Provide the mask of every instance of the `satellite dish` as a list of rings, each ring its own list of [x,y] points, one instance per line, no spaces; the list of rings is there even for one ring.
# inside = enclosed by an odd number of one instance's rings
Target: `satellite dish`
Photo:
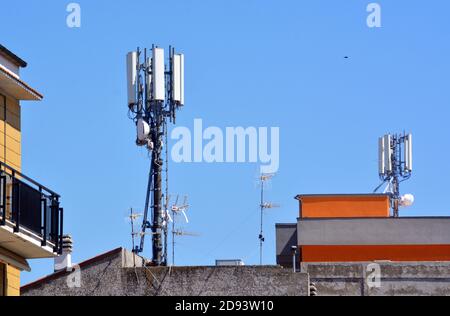
[[[400,200],[400,206],[405,207],[411,207],[414,203],[415,199],[414,195],[410,194],[406,194],[402,196]]]

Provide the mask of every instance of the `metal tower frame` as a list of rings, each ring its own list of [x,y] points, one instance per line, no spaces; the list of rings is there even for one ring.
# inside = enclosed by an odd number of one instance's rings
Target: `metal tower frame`
[[[386,183],[388,183],[387,191],[391,197],[391,207],[394,217],[399,217],[399,210],[401,198],[400,191],[400,183],[401,183],[411,178],[412,172],[412,135],[404,133],[402,134],[388,134],[379,139],[379,156],[380,168],[379,172],[380,178],[383,182],[381,184],[375,191],[376,192]]]
[[[137,74],[136,93],[137,99],[135,103],[129,105],[129,109],[133,119],[138,126],[139,120],[143,120],[150,127],[149,136],[149,144],[148,148],[151,155],[151,161],[146,196],[140,243],[132,250],[136,253],[141,253],[144,251],[146,231],[151,229],[152,241],[152,264],[156,266],[167,265],[167,228],[166,215],[163,209],[163,204],[167,204],[167,196],[165,203],[164,201],[163,186],[163,166],[166,162],[166,193],[168,186],[168,164],[167,149],[165,152],[166,158],[164,163],[164,143],[167,139],[167,122],[176,123],[176,112],[183,104],[172,99],[172,93],[173,81],[174,76],[173,71],[173,62],[175,53],[175,49],[170,47],[169,67],[164,66],[164,75],[166,95],[165,100],[155,100],[152,96],[155,82],[152,80],[153,70],[152,63],[155,57],[154,55],[152,60],[147,57],[147,49],[142,50],[138,47],[136,52],[137,56],[136,70]],[[157,46],[153,45],[152,52],[154,53]],[[143,56],[144,62],[140,63]],[[151,212],[149,221],[149,210]]]

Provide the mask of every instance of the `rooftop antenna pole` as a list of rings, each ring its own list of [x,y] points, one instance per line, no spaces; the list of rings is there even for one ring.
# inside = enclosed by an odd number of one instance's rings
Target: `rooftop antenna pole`
[[[391,196],[391,208],[393,213],[393,217],[397,218],[400,216],[399,209],[402,206],[410,206],[413,202],[414,196],[410,195],[402,197],[400,193],[400,184],[410,178],[413,170],[412,149],[412,134],[402,133],[404,134],[389,134],[385,135],[379,139],[379,174],[382,184],[374,191],[376,192],[384,183],[388,183],[386,191]]]
[[[130,211],[130,217],[131,227],[132,245],[132,249],[135,249],[135,240],[134,223],[134,218],[135,216],[133,212],[133,208],[131,208]],[[133,254],[133,266],[136,267],[136,258]]]
[[[263,217],[264,211],[264,185],[265,181],[262,176],[261,179],[261,192],[260,211],[260,233],[259,237],[260,245],[260,265],[262,265],[263,261],[263,244],[265,241],[263,227],[263,223],[264,215]]]
[[[277,205],[270,203],[266,203],[265,200],[265,183],[272,179],[275,175],[273,174],[261,174],[260,178],[261,190],[260,211],[260,232],[259,236],[260,246],[260,265],[263,265],[263,248],[265,240],[264,233],[264,212],[266,209],[270,209],[278,207]]]
[[[175,210],[178,204],[179,197],[178,195],[174,207],[172,207],[172,245],[172,266],[175,266],[175,228],[175,217],[176,215]]]
[[[128,92],[128,105],[130,115],[137,127],[137,145],[146,147],[151,155],[151,163],[141,236],[140,246],[134,249],[135,253],[143,253],[147,228],[152,230],[152,264],[156,266],[167,265],[167,254],[165,245],[167,237],[165,223],[165,213],[163,209],[163,190],[162,175],[164,162],[163,157],[164,138],[167,134],[167,119],[175,123],[176,111],[184,105],[184,55],[175,53],[171,46],[168,70],[165,64],[164,49],[152,45],[152,57],[147,59],[147,49],[144,50],[144,59],[142,64],[141,52],[139,48],[135,51],[127,54]],[[147,220],[149,209],[151,209],[151,220]],[[142,75],[144,78],[142,85]]]
[[[182,237],[183,236],[198,236],[197,234],[193,233],[186,232],[180,229],[176,229],[176,224],[177,218],[182,214],[187,224],[189,221],[188,217],[186,213],[189,208],[188,199],[186,195],[184,199],[183,205],[178,205],[179,197],[178,195],[175,203],[172,207],[171,209],[172,215],[172,265],[175,266],[175,243],[176,245],[175,238],[178,236]]]
[[[132,244],[132,249],[135,249],[135,240],[134,223],[134,219],[133,208],[131,208],[130,211],[130,216],[131,228]]]

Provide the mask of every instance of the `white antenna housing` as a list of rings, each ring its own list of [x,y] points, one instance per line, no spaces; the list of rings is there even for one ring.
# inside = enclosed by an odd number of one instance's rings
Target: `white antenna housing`
[[[147,83],[147,89],[148,93],[151,93],[152,89],[152,79],[153,77],[151,73],[147,73],[146,75]],[[148,57],[146,63],[146,68],[148,69],[152,69],[152,58],[150,57]]]
[[[164,53],[164,49],[153,47],[152,71],[152,82],[153,86],[152,93],[152,99],[155,101],[165,101],[165,66]]]
[[[379,140],[379,175],[381,176],[385,175],[386,171],[385,160],[385,146],[384,137],[380,137]]]
[[[384,148],[385,168],[385,172],[389,173],[393,171],[392,160],[392,151],[391,144],[392,136],[390,135],[385,135],[384,138]]]
[[[128,104],[129,106],[133,105],[137,103],[137,70],[138,56],[137,52],[131,52],[127,54],[127,71],[128,91],[127,89],[128,95]]]
[[[139,142],[141,142],[142,143],[147,141],[149,137],[150,133],[150,127],[148,123],[143,119],[142,118],[138,120],[137,125],[137,135]]]
[[[412,149],[412,134],[408,134],[406,138],[405,139],[405,148],[404,146],[405,154],[405,171],[408,172],[412,172],[413,168]]]
[[[172,67],[172,99],[180,105],[184,105],[184,54],[173,54]]]

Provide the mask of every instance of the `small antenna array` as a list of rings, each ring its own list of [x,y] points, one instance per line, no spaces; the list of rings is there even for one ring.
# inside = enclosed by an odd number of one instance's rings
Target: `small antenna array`
[[[399,206],[408,206],[413,203],[413,195],[406,195],[402,197],[400,194],[400,184],[410,178],[413,170],[412,139],[412,134],[404,134],[389,134],[385,135],[379,139],[379,174],[380,178],[383,182],[381,184],[375,191],[376,193],[384,184],[388,183],[385,192],[391,196],[391,206],[394,217],[399,217]]]

